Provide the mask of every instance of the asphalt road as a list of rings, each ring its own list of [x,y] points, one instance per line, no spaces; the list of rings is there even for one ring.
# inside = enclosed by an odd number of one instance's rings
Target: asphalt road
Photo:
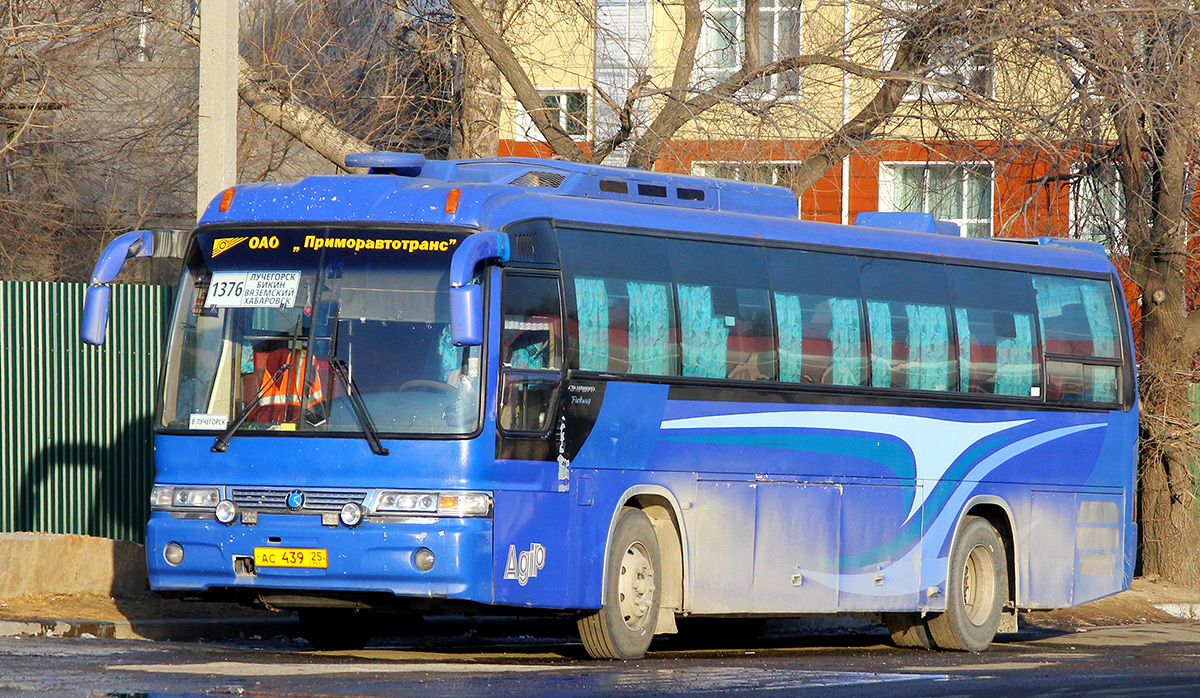
[[[597,662],[583,658],[580,646],[565,639],[524,637],[496,639],[469,632],[457,638],[400,638],[378,643],[361,652],[313,653],[303,641],[283,638],[225,643],[161,643],[91,639],[0,638],[0,698],[102,696],[114,698],[174,698],[229,695],[281,697],[363,697],[452,696],[463,698],[625,696],[844,696],[852,698],[926,696],[1200,696],[1200,625],[1180,623],[1112,627],[1067,634],[1027,632],[1005,637],[980,655],[894,649],[880,633],[828,635],[771,635],[747,647],[685,647],[681,641],[658,643],[647,658],[638,662]]]

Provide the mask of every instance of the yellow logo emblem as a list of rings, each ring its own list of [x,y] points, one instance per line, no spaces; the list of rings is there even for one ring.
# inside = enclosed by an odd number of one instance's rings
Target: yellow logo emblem
[[[246,237],[224,238],[218,238],[213,241],[212,256],[214,258],[250,238],[247,235]]]

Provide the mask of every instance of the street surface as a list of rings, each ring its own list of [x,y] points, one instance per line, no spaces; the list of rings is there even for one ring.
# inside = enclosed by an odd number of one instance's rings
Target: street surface
[[[228,695],[279,697],[399,697],[452,696],[463,698],[625,696],[773,696],[820,695],[853,697],[964,696],[1195,696],[1200,695],[1200,624],[1168,623],[1090,629],[1086,632],[1028,631],[1003,638],[981,655],[894,649],[882,633],[867,630],[857,634],[785,635],[774,633],[743,647],[686,647],[679,640],[656,643],[646,659],[636,662],[600,662],[584,659],[581,647],[558,632],[555,637],[482,638],[473,631],[454,638],[398,638],[380,641],[359,652],[312,652],[302,639],[280,638],[224,643],[162,643],[90,639],[0,638],[0,698],[39,696],[130,698],[183,698]]]

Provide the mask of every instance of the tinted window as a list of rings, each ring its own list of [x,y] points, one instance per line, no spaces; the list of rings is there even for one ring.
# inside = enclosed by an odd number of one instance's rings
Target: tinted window
[[[775,343],[762,249],[753,247],[672,241],[670,250],[679,308],[682,375],[686,376],[748,380],[771,380],[776,377]]]
[[[1036,275],[1033,279],[1046,352],[1078,356],[1092,356],[1119,359],[1119,340],[1117,329],[1116,314],[1111,285],[1105,281]]]
[[[1120,358],[1120,348],[1116,308],[1111,285],[1106,281],[1039,275],[1034,275],[1033,279],[1045,353],[1055,355],[1047,358],[1046,399],[1057,400],[1112,403],[1118,400],[1121,378],[1119,369],[1114,366],[1085,365],[1088,359],[1113,360]]]
[[[946,390],[956,385],[957,377],[954,372],[950,328],[949,294],[942,265],[906,261],[862,258],[861,276],[866,304],[871,347],[871,386],[926,390]]]
[[[856,258],[848,256],[786,250],[770,250],[768,254],[769,279],[772,287],[779,341],[779,380],[790,382],[808,382],[855,386],[863,385],[865,376],[861,295]]]
[[[662,240],[628,235],[599,234],[565,229],[559,234],[573,310],[570,320],[570,351],[572,364],[579,369],[633,374],[674,375],[677,363],[676,328],[666,248]]]
[[[1028,397],[1040,395],[1040,355],[1034,323],[1035,309],[1032,287],[1029,274],[978,268],[946,267],[955,313],[959,366],[959,391]]]
[[[557,280],[553,278],[505,274],[501,297],[502,313],[501,362],[504,367],[528,369],[557,369],[561,367],[561,319]]]

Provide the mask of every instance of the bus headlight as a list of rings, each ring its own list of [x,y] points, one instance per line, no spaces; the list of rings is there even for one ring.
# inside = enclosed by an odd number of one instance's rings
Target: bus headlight
[[[215,512],[216,519],[223,524],[232,524],[238,515],[238,508],[231,500],[222,500],[216,505]]]
[[[438,515],[471,517],[486,516],[491,512],[491,496],[485,493],[477,492],[467,493],[443,493],[439,495]]]
[[[383,491],[378,494],[371,509],[376,513],[387,514],[387,513],[457,517],[486,517],[492,513],[492,495],[486,492],[433,492]]]
[[[427,548],[422,547],[417,549],[413,555],[413,563],[420,571],[425,572],[429,571],[433,566],[435,561],[435,557],[432,551]]]
[[[183,561],[184,555],[183,547],[179,543],[172,541],[164,548],[163,555],[166,562],[173,566],[177,566]]]
[[[154,487],[151,494],[151,507],[157,509],[182,508],[214,508],[220,500],[220,494],[218,488],[206,487]]]
[[[340,519],[343,524],[349,527],[354,527],[361,523],[364,514],[364,510],[362,506],[351,501],[343,506],[340,513]]]

